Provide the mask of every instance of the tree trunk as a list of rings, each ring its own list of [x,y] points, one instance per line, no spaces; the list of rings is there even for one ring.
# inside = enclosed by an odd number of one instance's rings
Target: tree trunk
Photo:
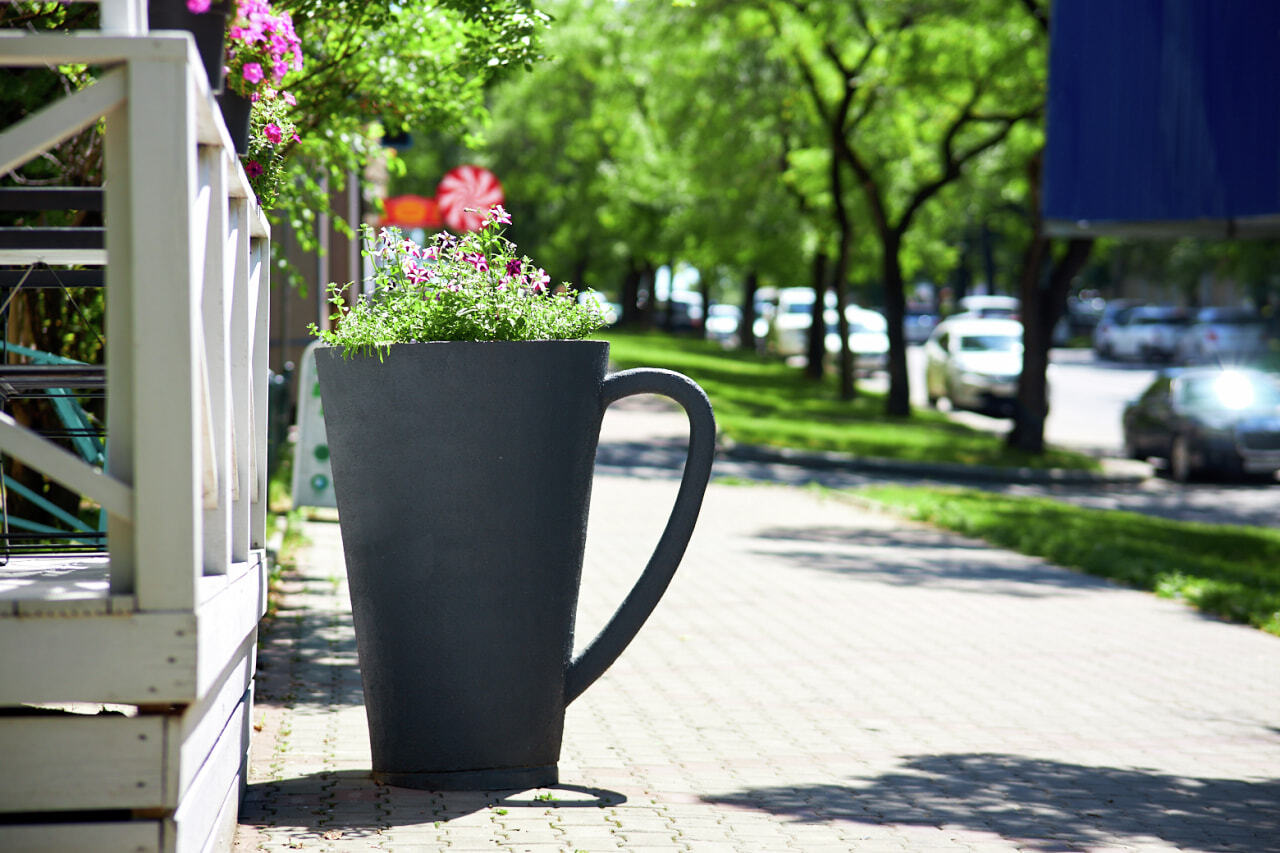
[[[669,281],[667,297],[661,308],[657,310],[660,327],[669,333],[673,330],[675,309],[673,300],[676,267],[674,261],[669,261],[667,265],[669,272]],[[656,302],[656,283],[655,281],[654,299]]]
[[[1036,230],[1024,254],[1019,279],[1020,316],[1023,326],[1023,363],[1019,379],[1012,428],[1006,439],[1009,446],[1037,454],[1043,452],[1044,423],[1048,408],[1047,389],[1047,374],[1049,341],[1043,333],[1045,314],[1049,309],[1043,285],[1045,263],[1051,258],[1051,242],[1039,232],[1039,216],[1036,212],[1033,226]],[[1033,209],[1038,211],[1038,200]]]
[[[857,395],[852,354],[849,349],[848,336],[849,332],[848,319],[845,312],[847,301],[847,283],[853,244],[853,224],[848,212],[843,193],[842,158],[836,153],[842,150],[843,128],[843,116],[847,114],[850,98],[846,96],[840,119],[832,125],[832,151],[829,178],[837,227],[838,241],[833,283],[836,297],[837,329],[839,340],[839,395],[841,400],[854,400]],[[822,330],[825,337],[825,322]]]
[[[1050,255],[1048,239],[1037,235],[1028,251],[1029,263],[1024,266],[1021,284],[1022,316],[1024,331],[1024,354],[1013,427],[1007,438],[1009,446],[1031,453],[1044,453],[1044,428],[1049,406],[1047,376],[1053,329],[1066,311],[1066,302],[1071,283],[1087,261],[1093,244],[1093,239],[1072,239],[1054,265],[1046,283],[1042,284],[1043,261]],[[1036,243],[1043,244],[1044,249],[1036,250]]]
[[[848,272],[851,260],[852,248],[852,230],[845,222],[842,226],[840,242],[833,279],[836,302],[836,310],[837,318],[836,327],[839,340],[839,363],[840,399],[848,401],[857,398],[857,393],[853,356],[849,344],[849,324],[846,310],[847,306]]]
[[[640,270],[633,263],[629,263],[622,282],[620,295],[621,309],[620,325],[635,327],[641,325],[641,313],[639,303]]]
[[[699,280],[699,291],[701,299],[702,316],[700,321],[695,322],[695,337],[706,339],[706,321],[709,315],[709,309],[711,304],[710,287],[710,280],[707,274],[702,274]]]
[[[655,287],[655,269],[652,263],[646,262],[640,267],[637,282],[637,294],[638,316],[642,327],[651,329],[653,322],[653,314],[656,308]]]
[[[1024,351],[1012,428],[1006,439],[1009,446],[1034,454],[1044,453],[1044,424],[1049,408],[1047,374],[1053,329],[1066,310],[1066,301],[1071,282],[1083,266],[1092,248],[1093,239],[1074,239],[1069,241],[1066,250],[1055,263],[1046,283],[1043,273],[1045,263],[1052,259],[1052,243],[1042,234],[1041,203],[1042,150],[1028,162],[1029,195],[1032,239],[1024,255],[1019,281]]]
[[[741,350],[752,351],[756,349],[756,340],[754,331],[755,311],[755,302],[758,289],[758,273],[755,269],[748,271],[744,281],[743,290],[743,298],[741,306],[741,319],[738,330],[738,345]]]
[[[905,306],[905,292],[900,257],[901,235],[895,231],[882,235],[883,254],[882,259],[882,273],[889,349],[888,355],[889,390],[886,399],[886,413],[891,416],[907,417],[911,414],[909,381],[906,359],[906,344],[904,332]]]
[[[818,251],[814,255],[812,269],[812,287],[816,297],[811,308],[811,321],[807,337],[806,364],[805,373],[810,379],[821,380],[825,374],[825,321],[824,317],[825,295],[828,284],[827,272],[830,259],[824,251]]]

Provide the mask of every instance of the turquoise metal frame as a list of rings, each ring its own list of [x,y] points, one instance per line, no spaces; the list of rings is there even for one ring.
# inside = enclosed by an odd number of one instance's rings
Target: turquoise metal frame
[[[45,533],[75,542],[87,544],[101,542],[101,535],[106,531],[106,512],[100,511],[96,527],[92,527],[8,475],[2,475],[4,489],[11,490],[71,528],[70,531],[6,513],[2,516],[7,526],[35,533]],[[57,416],[69,433],[72,447],[86,462],[102,467],[106,460],[106,440],[94,434],[95,428],[88,414],[70,389],[51,388],[43,392],[51,403]],[[0,342],[0,356],[11,352],[38,364],[80,365],[85,363],[79,361],[10,343]],[[91,537],[77,537],[71,534],[77,532],[98,534]]]

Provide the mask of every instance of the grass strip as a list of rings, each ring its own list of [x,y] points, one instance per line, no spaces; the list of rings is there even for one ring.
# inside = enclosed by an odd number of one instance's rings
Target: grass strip
[[[1097,470],[1097,461],[1083,454],[1053,449],[1039,456],[1008,448],[1002,437],[951,422],[941,413],[921,409],[908,418],[886,416],[884,394],[863,392],[853,401],[840,401],[834,378],[817,383],[777,359],[724,349],[712,342],[654,332],[643,333],[609,330],[603,337],[611,342],[611,360],[615,368],[662,367],[680,372],[700,383],[711,399],[721,432],[735,441],[746,444],[844,452],[862,456],[922,462],[1009,467],[1055,468]]]
[[[1280,637],[1280,531],[1266,528],[1173,521],[1130,512],[1079,507],[1044,498],[1011,496],[967,489],[914,486],[878,486],[859,489],[856,493],[914,519],[985,540],[993,544],[1166,597],[1183,600],[1205,612],[1250,625]]]

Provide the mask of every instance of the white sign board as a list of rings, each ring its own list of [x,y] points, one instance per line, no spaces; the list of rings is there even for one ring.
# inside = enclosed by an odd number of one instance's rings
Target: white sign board
[[[319,341],[311,343],[304,352],[299,365],[297,441],[293,466],[292,499],[295,508],[302,506],[336,508],[336,499],[333,488],[328,446],[323,416],[322,404],[315,363],[315,351]]]

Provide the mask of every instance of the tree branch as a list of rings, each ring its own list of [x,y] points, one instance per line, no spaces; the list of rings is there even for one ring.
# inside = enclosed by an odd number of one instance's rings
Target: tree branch
[[[1043,32],[1048,33],[1049,29],[1049,15],[1047,7],[1042,6],[1038,0],[1021,0],[1021,3],[1025,10],[1040,27]]]
[[[838,142],[836,153],[851,167],[861,184],[871,209],[872,218],[879,232],[883,235],[891,231],[888,214],[880,187],[869,167],[849,142],[847,137],[841,136]]]
[[[1019,122],[1039,113],[1038,107],[1016,116],[970,148],[957,156],[952,149],[955,136],[964,125],[972,122],[964,120],[963,114],[949,130],[943,145],[944,159],[942,174],[936,179],[924,185],[914,194],[894,228],[900,234],[904,233],[919,208],[947,184],[959,176],[963,166],[981,154],[1003,141]]]

